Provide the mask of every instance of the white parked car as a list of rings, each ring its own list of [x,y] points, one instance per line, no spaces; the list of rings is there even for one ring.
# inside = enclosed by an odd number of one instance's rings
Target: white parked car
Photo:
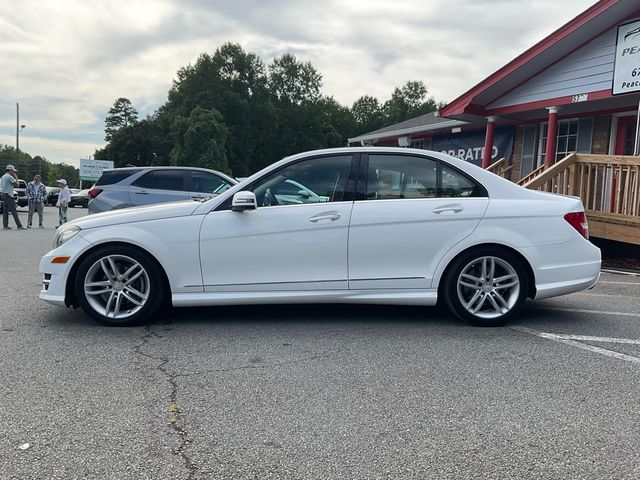
[[[432,306],[441,298],[455,315],[478,326],[500,325],[516,314],[526,298],[540,299],[588,289],[596,283],[600,269],[600,251],[588,241],[588,226],[580,199],[527,190],[471,164],[440,153],[410,149],[365,147],[322,150],[291,156],[268,167],[206,202],[188,201],[108,212],[84,217],[59,227],[52,250],[41,259],[40,268],[45,281],[39,298],[59,306],[80,306],[94,319],[106,325],[131,325],[149,320],[166,300],[177,306],[282,303],[364,303]],[[284,205],[274,192],[287,181],[296,188],[287,191]]]

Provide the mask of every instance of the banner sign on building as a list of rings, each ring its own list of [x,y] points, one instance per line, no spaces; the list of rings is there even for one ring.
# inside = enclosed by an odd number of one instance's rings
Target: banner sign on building
[[[485,140],[485,130],[465,132],[433,137],[431,149],[437,151],[448,154],[476,165],[481,166]],[[493,149],[491,156],[491,164],[501,158],[511,158],[513,150],[514,132],[514,126],[505,126],[501,127],[495,127]]]
[[[80,167],[79,172],[80,180],[96,181],[102,175],[102,171],[106,169],[114,168],[114,162],[112,161],[99,160],[87,159],[80,159]]]
[[[618,26],[617,33],[617,42],[616,46],[612,93],[613,95],[640,91],[640,20],[630,23]]]

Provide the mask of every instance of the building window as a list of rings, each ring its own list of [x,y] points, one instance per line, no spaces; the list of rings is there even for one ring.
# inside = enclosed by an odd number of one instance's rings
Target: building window
[[[427,138],[425,139],[421,139],[411,140],[410,144],[410,148],[421,149],[427,149],[427,150],[431,149],[432,141],[431,143],[431,138]]]
[[[560,160],[569,154],[577,151],[578,137],[578,119],[558,121],[555,157],[554,161]],[[544,122],[541,126],[540,145],[539,144],[538,166],[543,164],[545,160],[548,123]]]

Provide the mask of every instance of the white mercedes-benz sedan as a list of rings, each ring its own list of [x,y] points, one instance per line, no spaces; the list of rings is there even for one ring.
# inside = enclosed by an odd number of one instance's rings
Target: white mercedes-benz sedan
[[[40,268],[44,280],[40,298],[55,305],[81,307],[98,322],[114,326],[138,324],[150,320],[162,305],[187,306],[282,303],[364,303],[429,306],[441,299],[456,316],[479,326],[498,326],[514,316],[527,298],[540,299],[589,289],[598,281],[601,251],[589,242],[586,217],[581,199],[527,190],[471,164],[437,152],[399,148],[364,147],[320,150],[287,157],[246,179],[215,198],[202,202],[190,201],[125,209],[84,217],[59,227],[52,250],[41,259]]]

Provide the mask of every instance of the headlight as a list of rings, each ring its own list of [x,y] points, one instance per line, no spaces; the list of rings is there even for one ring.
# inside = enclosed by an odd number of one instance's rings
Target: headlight
[[[80,227],[74,225],[66,227],[62,226],[58,229],[54,238],[53,245],[54,249],[65,243],[71,239],[81,231]]]

